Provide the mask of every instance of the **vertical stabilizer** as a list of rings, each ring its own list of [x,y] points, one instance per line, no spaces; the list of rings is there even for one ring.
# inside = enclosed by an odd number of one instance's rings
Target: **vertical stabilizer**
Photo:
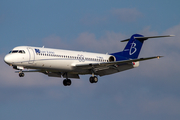
[[[137,37],[142,37],[144,36],[137,34],[133,34],[135,35],[132,35],[129,41],[126,46],[122,52],[122,55],[127,58],[135,59],[138,58],[139,54],[143,44],[144,40],[134,38]]]
[[[113,55],[116,57],[116,60],[133,59],[134,59],[138,58],[140,51],[142,47],[143,43],[145,39],[136,39],[136,37],[145,37],[139,34],[135,34],[133,35],[132,35],[130,39],[125,40],[123,41],[128,41],[127,45],[126,46],[123,51],[115,53],[110,54]]]

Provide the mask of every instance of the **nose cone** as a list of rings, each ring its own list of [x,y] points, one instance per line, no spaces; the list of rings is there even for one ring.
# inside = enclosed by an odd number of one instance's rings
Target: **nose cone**
[[[4,58],[4,62],[7,64],[11,64],[12,60],[11,56],[10,55],[6,55]]]

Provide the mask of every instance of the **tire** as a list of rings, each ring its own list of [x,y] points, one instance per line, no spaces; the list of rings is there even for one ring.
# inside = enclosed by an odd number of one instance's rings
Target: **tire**
[[[63,81],[63,85],[66,86],[67,86],[67,80],[65,78]]]
[[[93,77],[90,77],[89,79],[90,83],[94,83],[94,81]]]
[[[68,79],[66,81],[67,86],[70,86],[71,85],[71,81],[72,80]]]
[[[95,75],[94,77],[94,83],[97,83],[98,81],[98,79]]]

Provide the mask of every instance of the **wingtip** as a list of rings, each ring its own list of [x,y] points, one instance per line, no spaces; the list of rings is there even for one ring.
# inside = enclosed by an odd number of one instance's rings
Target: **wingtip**
[[[165,57],[163,56],[157,56],[158,59],[162,57]]]

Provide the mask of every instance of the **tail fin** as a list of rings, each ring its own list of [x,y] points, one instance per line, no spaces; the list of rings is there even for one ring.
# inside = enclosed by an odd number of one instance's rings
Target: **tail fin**
[[[120,42],[124,42],[128,41],[127,45],[126,46],[122,52],[121,52],[114,53],[110,54],[115,56],[117,61],[125,59],[137,59],[141,50],[142,46],[144,41],[150,38],[154,38],[169,37],[173,37],[174,35],[156,36],[144,37],[144,36],[139,34],[136,34],[132,35],[130,39],[127,39]]]
[[[127,58],[135,59],[138,58],[139,54],[143,44],[144,40],[142,38],[142,40],[134,38],[137,37],[145,37],[139,34],[135,34],[133,35],[132,35],[129,41],[126,46],[122,52],[122,55]]]
[[[115,53],[110,54],[115,56],[117,61],[127,59],[134,59],[138,58],[139,54],[143,44],[144,40],[137,39],[134,37],[141,37],[141,38],[145,37],[139,34],[136,34],[132,35],[130,39],[125,40],[121,41],[124,42],[129,41],[123,51]]]

